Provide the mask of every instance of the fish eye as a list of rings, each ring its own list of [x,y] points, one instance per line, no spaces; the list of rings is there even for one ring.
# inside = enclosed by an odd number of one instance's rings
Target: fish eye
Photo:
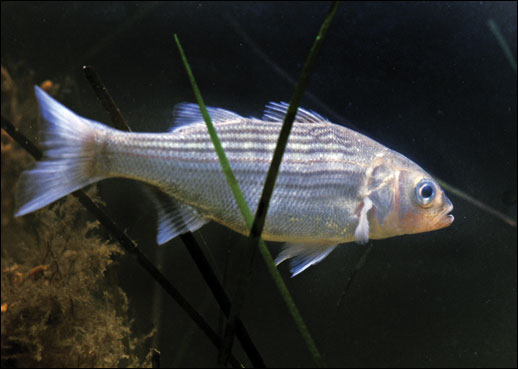
[[[417,185],[415,190],[416,198],[418,202],[421,206],[429,206],[435,197],[436,193],[436,185],[431,180],[423,179]]]

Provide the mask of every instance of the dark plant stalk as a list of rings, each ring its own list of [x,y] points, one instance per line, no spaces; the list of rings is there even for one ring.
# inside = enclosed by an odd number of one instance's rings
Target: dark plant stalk
[[[344,288],[340,297],[337,302],[336,307],[338,311],[345,297],[357,275],[360,269],[362,268],[366,261],[368,256],[372,250],[373,246],[373,242],[369,242],[368,247],[364,249],[361,255],[350,276],[347,280]]]
[[[115,103],[112,97],[96,72],[93,67],[84,65],[83,69],[85,76],[90,83],[94,91],[104,108],[110,115],[111,120],[114,128],[124,131],[131,132],[131,129],[123,117],[118,107]]]
[[[291,84],[295,85],[295,81],[290,77],[288,73],[279,66],[262,51],[253,39],[250,38],[236,21],[231,16],[227,15],[226,19],[235,30],[237,34],[241,36],[257,55],[268,65],[272,68],[272,71]],[[469,195],[465,192],[450,185],[434,176],[441,186],[455,195],[484,211],[496,217],[512,227],[516,228],[516,221],[490,206],[485,204]],[[488,26],[495,36],[511,66],[516,71],[516,61],[510,50],[509,46],[502,34],[498,26],[492,18],[488,22]],[[309,100],[323,108],[329,115],[342,122],[347,122],[348,128],[358,128],[354,123],[347,120],[328,106],[314,95],[307,91],[306,96]]]
[[[217,301],[222,311],[227,318],[229,317],[231,304],[229,299],[217,277],[193,235],[189,232],[180,236],[186,246],[189,253],[195,262],[206,283],[209,287]],[[243,349],[246,353],[251,362],[254,367],[264,367],[266,366],[259,352],[250,337],[241,319],[236,320],[236,335],[240,342]]]
[[[334,2],[322,26],[303,68],[302,74],[289,106],[270,168],[257,211],[254,223],[250,224],[251,213],[232,171],[209,115],[198,87],[176,33],[174,37],[198,103],[228,183],[235,197],[241,212],[247,224],[251,229],[252,244],[249,248],[247,262],[241,274],[240,283],[231,308],[231,313],[225,332],[224,345],[220,352],[219,362],[224,365],[231,350],[236,324],[244,299],[250,268],[253,261],[257,244],[297,326],[312,355],[315,362],[318,366],[323,366],[322,358],[289,292],[282,279],[264,242],[260,237],[263,228],[269,201],[274,187],[277,174],[297,110],[308,82],[315,59],[338,7],[338,2]]]
[[[510,65],[516,73],[517,71],[517,63],[515,59],[507,42],[501,32],[497,24],[493,19],[489,19],[487,23],[490,30],[493,34],[497,40],[504,54]]]
[[[488,205],[475,198],[467,193],[451,185],[440,179],[435,176],[433,176],[435,180],[439,183],[441,187],[450,193],[466,201],[472,205],[497,218],[501,220],[506,224],[516,229],[517,225],[516,220]]]
[[[179,236],[193,259],[206,283],[214,296],[224,314],[228,317],[230,313],[230,301],[216,275],[191,232]],[[103,106],[108,112],[116,128],[126,131],[132,131],[123,117],[107,89],[94,69],[90,66],[84,66],[83,69],[87,78]],[[236,325],[237,329],[237,334],[243,348],[254,367],[265,367],[263,359],[255,346],[241,320],[239,320]]]
[[[78,199],[84,207],[94,215],[97,219],[111,234],[114,239],[131,255],[136,259],[140,266],[148,272],[151,276],[177,303],[206,335],[213,344],[219,348],[223,342],[220,337],[194,308],[183,296],[161,273],[121,229],[120,230],[110,217],[95,204],[81,189],[71,194]],[[43,153],[27,138],[7,119],[1,116],[1,128],[7,133],[21,146],[37,160],[41,159]],[[231,356],[231,365],[234,367],[242,367],[241,363],[233,356]]]
[[[250,234],[252,241],[246,252],[244,261],[242,265],[239,282],[232,304],[231,314],[226,327],[224,340],[226,350],[223,354],[223,359],[227,359],[230,351],[235,330],[235,321],[239,317],[249,282],[252,267],[259,244],[260,236],[263,230],[268,209],[278,173],[297,111],[306,90],[318,53],[321,48],[333,19],[338,8],[339,2],[333,2],[328,13],[321,26],[303,67],[287,110],[274,153],[267,175]],[[317,366],[323,366],[323,361],[313,341],[309,346]],[[312,341],[309,331],[305,327],[300,331],[308,340]]]

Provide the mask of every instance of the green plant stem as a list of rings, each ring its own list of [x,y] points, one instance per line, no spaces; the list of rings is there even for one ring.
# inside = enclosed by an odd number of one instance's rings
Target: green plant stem
[[[251,230],[252,244],[249,248],[247,266],[252,265],[257,244],[271,274],[316,364],[320,367],[324,365],[322,358],[283,280],[274,263],[273,259],[260,235],[263,229],[269,201],[271,197],[282,158],[296,113],[308,82],[315,59],[338,7],[338,2],[334,2],[311,49],[288,109],[269,171],[263,192],[254,221],[252,221],[252,215],[232,171],[209,115],[176,33],[174,37],[198,103],[228,183],[234,195],[239,208],[247,225]],[[231,350],[236,320],[239,315],[244,298],[250,267],[245,266],[243,273],[244,277],[240,278],[240,286],[237,290],[236,297],[233,301],[231,312],[224,339],[225,345],[220,352],[220,363],[225,363]]]
[[[251,227],[253,218],[243,194],[235,177],[213,124],[202,97],[193,74],[191,70],[177,35],[174,33],[174,38],[178,48],[185,67],[199,107],[207,127],[211,140],[213,143],[228,184],[236,200],[236,202],[244,218],[248,228]]]
[[[239,283],[235,293],[230,317],[228,321],[225,333],[224,342],[230,346],[235,332],[235,322],[238,318],[242,307],[257,249],[259,248],[267,264],[273,264],[272,258],[267,248],[263,249],[260,243],[270,201],[291,130],[297,113],[298,108],[306,90],[318,54],[326,37],[329,28],[338,8],[339,2],[333,2],[329,11],[321,26],[303,67],[285,116],[271,163],[266,178],[250,234],[252,240],[247,250],[241,269]],[[288,292],[289,297],[286,301],[290,310],[294,312],[293,317],[300,332],[306,342],[315,362],[319,367],[324,365],[320,354],[314,342],[291,297]],[[277,286],[283,285],[280,289],[282,294],[287,293],[287,289],[276,267],[269,271],[274,279],[281,282]],[[227,350],[225,359],[231,351]]]

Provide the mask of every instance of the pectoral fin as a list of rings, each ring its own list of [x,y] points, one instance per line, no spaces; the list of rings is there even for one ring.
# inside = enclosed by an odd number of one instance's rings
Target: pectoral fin
[[[356,242],[360,244],[364,244],[368,242],[369,238],[369,228],[368,212],[373,206],[373,204],[369,197],[365,197],[363,201],[363,205],[359,217],[359,221],[354,234]]]
[[[291,244],[289,243],[284,245],[282,252],[277,257],[275,260],[276,266],[288,259],[292,259],[290,263],[291,278],[299,274],[312,265],[316,264],[322,260],[332,252],[337,245],[335,244],[331,245],[327,244],[324,245],[320,244]]]

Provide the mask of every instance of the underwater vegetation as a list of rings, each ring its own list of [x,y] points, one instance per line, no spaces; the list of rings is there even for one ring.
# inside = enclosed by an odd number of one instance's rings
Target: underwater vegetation
[[[2,130],[2,238],[1,293],[2,312],[1,325],[1,353],[2,367],[79,367],[150,366],[150,359],[145,359],[147,352],[139,352],[139,348],[152,334],[143,338],[134,337],[131,330],[132,322],[128,313],[128,300],[126,294],[119,288],[110,268],[117,256],[122,254],[120,247],[99,237],[99,223],[89,219],[77,200],[70,197],[24,220],[12,218],[12,200],[14,193],[14,173],[21,171],[31,161],[27,153],[12,141]],[[14,90],[15,84],[2,65],[2,100],[5,96],[9,101],[2,101],[2,115],[27,126],[35,109],[17,109],[27,103],[20,92]],[[95,198],[95,188],[91,188],[90,197]]]
[[[34,261],[29,265],[24,265],[17,260],[23,259],[23,254],[18,256],[17,258],[11,258],[18,261],[12,261],[6,264],[5,270],[10,279],[17,280],[13,283],[20,283],[22,280],[24,284],[31,280],[37,281],[44,280],[48,280],[51,278],[49,274],[52,266],[45,258],[47,254],[39,255],[39,259]],[[119,296],[117,291],[114,291],[114,297],[110,299],[103,299],[105,291],[104,290],[112,291],[112,287],[106,287],[110,283],[109,272],[104,274],[109,277],[105,280],[103,280],[101,275],[97,275],[100,286],[104,283],[105,287],[98,288],[93,287],[93,295],[100,299],[99,305],[106,304],[111,304],[116,305],[115,301],[119,301],[122,305],[127,306],[127,304],[123,301],[124,299]],[[4,187],[3,175],[2,178],[2,200],[4,200],[4,194],[6,199],[5,206],[10,208],[4,212],[4,201],[2,201],[2,225],[4,225],[4,218],[6,226],[10,225],[13,221],[11,215],[13,210],[12,199],[12,192],[5,190],[10,184],[8,179]],[[16,144],[14,144],[10,137],[2,130],[2,152],[14,152],[13,147],[17,147],[20,160],[24,160],[28,164],[30,160],[27,157],[23,151],[18,148]],[[86,224],[89,218],[76,214],[77,218],[71,222],[72,226],[66,228],[76,231],[76,227],[81,223]],[[4,158],[2,155],[2,174],[4,174],[4,170],[12,169],[11,179],[18,176],[19,171],[14,169],[17,164],[7,165],[9,166],[4,165]],[[92,228],[83,235],[90,237],[95,236],[98,230],[96,229],[94,224],[87,226]],[[9,311],[10,305],[2,300],[2,311],[5,313]],[[372,244],[370,244],[367,250],[363,255],[361,262],[365,262],[366,257],[372,248]],[[51,87],[56,85],[50,82],[40,85],[43,89],[48,91],[46,87]],[[35,216],[31,216],[27,221],[37,220],[37,222],[41,221]],[[116,250],[109,256],[110,260],[114,256],[120,255]],[[51,228],[56,227],[58,223],[50,224],[44,223]],[[347,285],[349,286],[354,276],[353,274],[348,280]],[[107,263],[105,270],[109,271],[111,264]],[[102,238],[98,238],[97,240],[99,244],[103,244]],[[120,361],[120,365],[129,365],[124,361]],[[17,231],[11,234],[19,234],[15,227],[10,229]],[[360,262],[359,262],[354,272],[361,267]],[[35,233],[42,228],[38,226],[38,229],[32,229]],[[25,132],[30,127],[23,127],[23,131]],[[64,247],[58,243],[54,246],[58,247]],[[342,297],[346,294],[347,287],[343,292]],[[57,211],[58,207],[48,210]],[[4,238],[2,238],[2,249],[4,245]],[[6,245],[8,245],[10,241],[6,238]],[[232,316],[240,315],[234,313],[229,314]],[[67,225],[60,221],[61,226]],[[4,107],[4,101],[2,101],[2,110]],[[23,221],[17,220],[13,222],[19,222],[23,223]],[[121,316],[124,317],[124,311],[122,311]],[[55,276],[57,271],[53,270]],[[2,352],[2,359],[4,356],[4,352]],[[85,363],[84,365],[91,365],[89,363]],[[47,257],[48,260],[52,259],[51,257]],[[25,168],[25,164],[20,167]],[[15,251],[12,255],[17,255]],[[89,302],[91,300],[85,300],[85,302]],[[118,307],[114,310],[118,312]],[[234,297],[231,301],[235,302]],[[97,365],[99,364],[93,363],[92,365]],[[55,96],[55,92],[51,94]],[[45,263],[41,261],[45,259]],[[34,351],[37,349],[34,346]],[[9,118],[13,121],[15,119]],[[514,221],[514,228],[516,223]],[[54,319],[48,319],[51,321]],[[109,361],[112,363],[115,361]],[[4,282],[2,278],[2,283]]]

